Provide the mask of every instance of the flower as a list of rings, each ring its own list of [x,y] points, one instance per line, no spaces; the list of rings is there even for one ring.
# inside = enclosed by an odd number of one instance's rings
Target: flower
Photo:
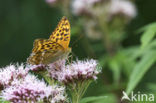
[[[84,25],[86,32],[87,37],[93,40],[97,40],[101,39],[102,35],[97,29],[98,28],[96,28],[98,24],[97,23],[96,21],[92,20],[87,20],[86,22],[88,23],[84,23]]]
[[[49,68],[52,68],[56,70],[60,70],[65,67],[66,60],[64,59],[59,59],[59,60],[53,63],[49,64]]]
[[[18,66],[20,65],[17,66],[13,65],[8,66],[4,68],[1,68],[0,71],[0,87],[4,87],[2,88],[9,86],[14,79],[23,78],[28,74],[29,69],[28,68],[24,68],[26,67],[22,64],[23,65]]]
[[[62,73],[63,68],[65,68],[65,64],[66,60],[65,59],[61,60],[61,59],[53,63],[49,64],[49,67],[48,71],[50,75],[52,78],[57,80],[59,77],[60,79],[60,77]]]
[[[90,60],[86,60],[82,61],[78,60],[74,62],[71,64],[69,64],[63,67],[59,70],[55,70],[52,68],[49,69],[51,70],[50,73],[51,77],[58,80],[59,81],[64,83],[73,82],[76,80],[83,80],[92,79],[96,80],[97,78],[97,76],[95,75],[99,74],[100,70],[101,69],[97,68],[98,62],[92,59]]]
[[[64,93],[65,89],[64,87],[56,85],[47,86],[43,80],[39,80],[33,75],[28,74],[24,79],[17,80],[17,79],[13,81],[11,86],[3,90],[2,93],[1,97],[13,103],[30,103],[28,102],[34,103],[42,101],[50,103],[57,103],[61,101],[65,101],[66,99],[66,97]]]
[[[42,72],[46,70],[46,65],[40,64],[38,65],[31,65],[27,66],[29,67],[31,71],[36,72]]]
[[[73,0],[72,5],[73,10],[72,8],[73,12],[72,10],[73,14],[78,15],[79,15],[86,12],[91,12],[89,11],[91,7],[92,8],[94,4],[102,0]]]
[[[110,4],[110,10],[109,8],[110,14],[110,15],[114,15],[121,14],[130,18],[132,18],[136,16],[136,10],[135,5],[131,2],[127,0],[112,0]]]
[[[34,72],[41,72],[49,70],[48,67],[51,68],[53,68],[52,71],[53,69],[58,70],[65,66],[65,59],[61,59],[59,60],[58,60],[50,64],[46,65],[41,64],[37,65],[29,65],[30,70]]]
[[[47,3],[51,5],[55,4],[57,0],[46,0],[46,4]]]
[[[49,70],[50,76],[54,79],[58,80],[60,82],[64,83],[66,86],[68,90],[71,95],[72,99],[72,102],[74,103],[74,101],[75,99],[77,103],[80,100],[84,93],[87,89],[89,85],[92,81],[97,79],[97,74],[99,74],[101,70],[97,65],[98,65],[97,61],[92,59],[90,60],[82,60],[84,61],[77,60],[67,65],[66,66],[64,61],[59,61],[56,63],[50,65],[54,65],[49,68]],[[56,67],[60,67],[61,68],[55,69],[55,64],[57,64]],[[79,95],[79,97],[74,97],[77,95]]]

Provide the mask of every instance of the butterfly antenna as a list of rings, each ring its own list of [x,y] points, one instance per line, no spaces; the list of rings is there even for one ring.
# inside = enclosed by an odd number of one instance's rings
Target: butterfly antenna
[[[73,61],[73,56],[71,54],[71,65]]]
[[[73,62],[73,58],[75,56],[76,57],[76,55],[73,52],[71,52],[72,54],[71,54],[71,64]],[[73,55],[75,55],[73,56]]]
[[[76,54],[73,52],[71,52],[71,55],[74,57],[76,57]]]
[[[69,64],[71,64],[73,62],[73,58],[74,56],[76,57],[76,55],[73,52],[71,52],[71,55],[68,56],[68,59],[67,58]],[[70,61],[69,61],[70,58]],[[74,56],[73,55],[74,55]]]
[[[72,60],[72,55],[70,55],[67,57],[67,61],[69,65],[71,63],[69,59],[71,58]]]

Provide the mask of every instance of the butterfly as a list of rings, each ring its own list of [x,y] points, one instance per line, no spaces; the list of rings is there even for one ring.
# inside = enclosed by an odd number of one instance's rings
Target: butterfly
[[[69,47],[70,39],[70,25],[69,21],[66,17],[62,17],[62,18],[58,24],[56,28],[52,33],[49,38],[50,39],[37,39],[34,41],[33,48],[32,52],[30,56],[27,60],[27,63],[34,65],[43,64],[47,65],[48,64],[52,63],[60,59],[62,59],[67,58],[67,57],[71,51],[71,48]]]

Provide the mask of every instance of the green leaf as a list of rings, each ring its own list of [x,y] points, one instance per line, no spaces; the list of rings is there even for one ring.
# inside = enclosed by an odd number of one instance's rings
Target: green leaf
[[[102,57],[98,59],[100,60],[98,60],[100,65],[103,67],[105,67],[108,61],[108,55],[102,55],[104,56],[100,56]]]
[[[3,100],[5,99],[0,98],[0,103],[11,103],[8,101]]]
[[[98,96],[96,97],[88,97],[84,98],[79,102],[81,103],[85,103],[97,100],[102,99],[106,99],[108,97],[106,96]]]
[[[153,39],[156,33],[156,23],[152,23],[150,24],[145,26],[138,30],[138,32],[142,32],[145,31],[141,37],[141,47],[143,48],[147,46],[149,42]]]
[[[80,102],[81,103],[116,103],[116,99],[118,99],[114,96],[116,95],[110,94],[106,95],[108,96],[96,96],[83,98]]]
[[[115,58],[111,58],[109,62],[109,66],[113,73],[113,77],[115,85],[116,83],[117,85],[120,79],[120,74],[121,70],[120,72],[121,66],[120,62],[117,57]]]
[[[153,84],[151,83],[147,85],[149,90],[152,90],[155,94],[156,92],[156,84]]]
[[[156,30],[155,27],[156,29],[156,22],[149,24],[143,27],[136,32],[142,32],[147,30],[151,28],[151,29]]]
[[[76,26],[74,26],[73,28],[72,26],[71,32],[72,36],[78,34],[80,30],[80,27]]]
[[[129,77],[131,72],[132,72],[133,69],[131,68],[134,68],[136,62],[135,58],[138,56],[133,53],[137,53],[137,50],[132,47],[133,48],[129,48],[125,50],[126,49],[121,50],[118,52],[118,56],[120,59],[120,66],[123,73],[128,77]],[[132,49],[134,50],[129,50]]]
[[[141,37],[141,48],[143,48],[147,46],[154,37],[156,33],[156,27],[155,30],[151,29],[149,29],[143,33],[143,35]]]
[[[128,83],[128,85],[126,91],[128,95],[137,85],[146,72],[149,70],[152,65],[156,60],[156,51],[151,51],[147,53],[145,53],[147,54],[143,56],[141,60],[137,63],[136,64],[131,74],[130,79]]]

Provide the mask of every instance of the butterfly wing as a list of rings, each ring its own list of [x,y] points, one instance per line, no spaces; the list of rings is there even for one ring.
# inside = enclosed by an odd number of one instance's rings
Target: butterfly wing
[[[54,33],[53,31],[49,39],[50,40],[51,40],[59,44],[64,48],[67,49],[69,45],[70,41],[70,24],[67,18],[65,17],[63,17],[59,23],[54,31]]]
[[[49,40],[45,39],[36,39],[33,44],[33,48],[32,52],[35,53],[40,51],[40,52],[44,50],[44,44]]]
[[[27,63],[35,65],[39,64],[42,59],[42,56],[41,58],[42,54],[41,50],[43,43],[44,41],[45,43],[46,39],[36,39],[33,44],[33,49],[31,54],[27,60]]]
[[[68,19],[65,17],[63,17],[59,23],[57,27],[53,33],[51,34],[49,39],[38,39],[34,41],[34,47],[32,51],[32,53],[28,59],[27,60],[28,63],[31,64],[35,65],[42,64],[48,64],[53,62],[59,59],[64,58],[71,52],[71,48],[69,48],[70,36],[70,25]]]
[[[59,44],[53,41],[52,41],[45,39],[36,39],[34,42],[34,47],[32,51],[32,53],[28,59],[27,62],[30,64],[36,65],[41,64],[47,64],[56,60],[57,60],[57,57],[59,60],[59,55],[64,52],[64,48]]]

